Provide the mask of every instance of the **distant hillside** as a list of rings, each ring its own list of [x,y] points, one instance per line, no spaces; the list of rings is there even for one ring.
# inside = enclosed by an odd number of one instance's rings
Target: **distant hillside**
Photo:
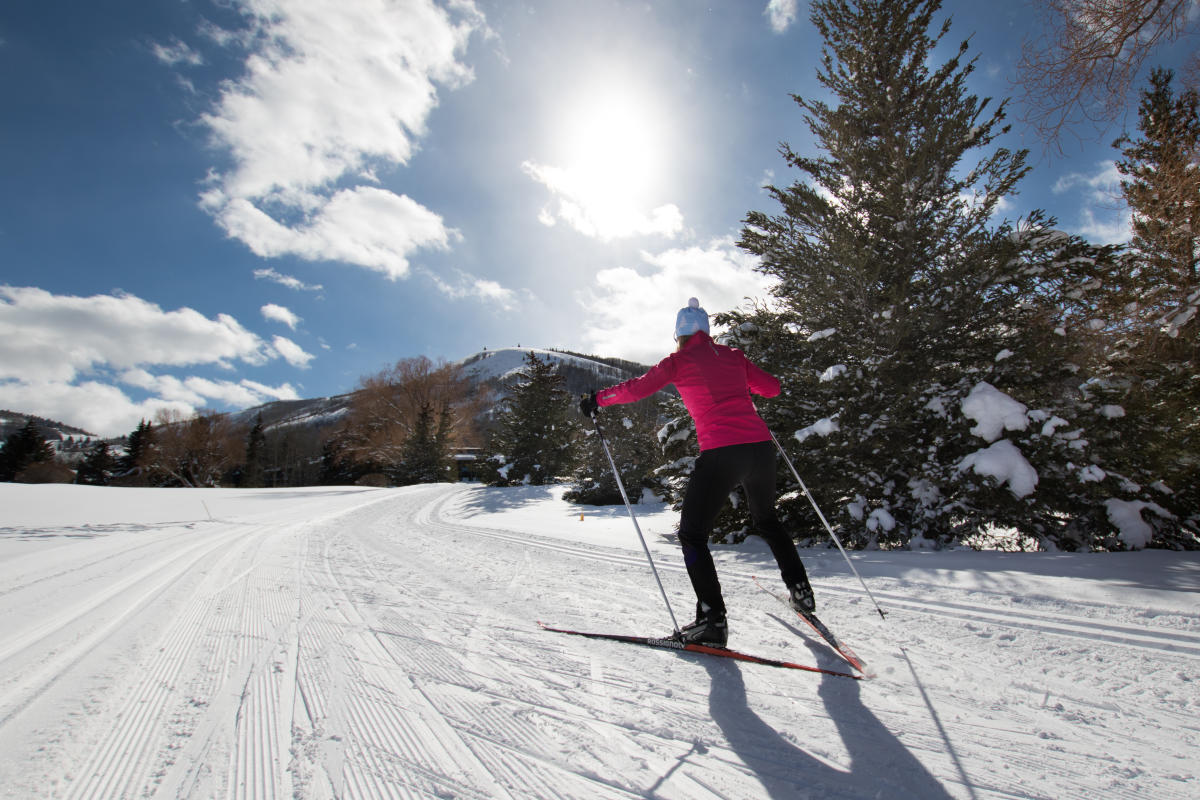
[[[319,428],[337,423],[349,410],[354,394],[350,393],[341,395],[311,399],[275,401],[236,412],[231,415],[234,421],[251,427],[260,413],[262,416],[264,429],[268,431],[290,428],[308,427]]]
[[[28,420],[32,420],[45,439],[52,442],[63,441],[69,438],[76,440],[84,440],[100,438],[85,430],[56,421],[25,413],[6,410],[0,410],[0,441],[24,427]]]
[[[506,385],[515,373],[523,368],[527,354],[533,351],[540,359],[556,364],[570,394],[577,395],[634,377],[643,373],[647,367],[633,362],[556,350],[531,348],[502,348],[482,351],[458,362],[473,382],[489,386],[499,399],[504,396]],[[353,392],[336,396],[271,402],[235,412],[230,416],[235,421],[250,427],[261,413],[265,431],[316,430],[336,424],[347,414],[354,396]],[[32,418],[49,441],[62,441],[72,436],[76,444],[100,437],[81,429],[21,412],[0,411],[0,436],[5,436],[23,427],[27,419]]]
[[[647,368],[634,362],[590,356],[564,351],[530,348],[503,348],[496,350],[485,350],[459,362],[476,382],[488,385],[502,395],[506,384],[524,366],[528,354],[533,353],[541,360],[556,364],[559,372],[564,378],[568,393],[575,395],[614,384],[642,374]]]

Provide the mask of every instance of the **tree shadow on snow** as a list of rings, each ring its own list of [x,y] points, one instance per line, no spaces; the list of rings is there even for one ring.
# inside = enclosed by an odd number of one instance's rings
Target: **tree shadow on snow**
[[[554,499],[553,485],[545,485],[532,486],[488,487],[486,491],[472,491],[464,493],[463,498],[458,501],[462,516],[466,517],[510,511],[549,502]]]
[[[719,726],[732,750],[752,769],[771,798],[819,797],[824,798],[875,798],[926,800],[950,800],[951,795],[905,746],[862,704],[860,681],[822,674],[818,692],[850,757],[849,771],[833,766],[780,734],[750,708],[742,672],[744,665],[722,659],[704,659],[711,681],[709,708],[712,719]],[[828,654],[825,646],[805,641],[820,667],[838,670],[846,669],[845,663]],[[805,740],[805,719],[797,718],[790,734],[801,743]]]

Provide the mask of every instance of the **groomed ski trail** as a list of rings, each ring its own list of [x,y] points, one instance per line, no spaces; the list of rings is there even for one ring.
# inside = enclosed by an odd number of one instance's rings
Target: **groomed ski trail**
[[[63,545],[55,562],[0,567],[0,606],[19,645],[0,646],[0,797],[591,798],[1038,798],[1088,796],[1184,798],[1194,790],[1195,694],[1182,679],[1195,674],[1198,620],[1138,620],[1104,603],[1039,603],[875,577],[875,590],[893,622],[882,632],[846,577],[818,557],[809,562],[823,615],[853,639],[880,676],[870,684],[546,636],[533,623],[541,615],[565,624],[666,632],[665,615],[641,553],[622,543],[604,546],[473,524],[465,509],[487,489],[442,485],[398,490],[297,493],[296,506],[263,518],[221,518]],[[720,562],[730,608],[734,645],[839,670],[843,662],[823,645],[803,640],[799,627],[749,582],[764,564]],[[670,596],[685,604],[691,591],[677,554],[666,546],[655,556]],[[1179,764],[1177,771],[1138,772],[1153,757]],[[1112,687],[1107,702],[1079,689],[1090,681]],[[981,686],[981,668],[1000,676]]]

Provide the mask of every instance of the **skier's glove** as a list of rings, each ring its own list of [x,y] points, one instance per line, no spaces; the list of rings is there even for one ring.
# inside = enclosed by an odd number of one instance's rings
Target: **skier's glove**
[[[579,406],[580,411],[585,417],[592,418],[597,412],[599,407],[596,396],[596,392],[594,390],[587,394],[581,395]]]

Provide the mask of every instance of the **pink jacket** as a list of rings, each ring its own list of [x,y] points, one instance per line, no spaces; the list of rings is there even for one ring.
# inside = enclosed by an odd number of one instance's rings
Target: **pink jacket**
[[[643,375],[597,392],[597,402],[600,407],[643,399],[669,384],[674,383],[695,423],[700,450],[771,440],[771,433],[758,414],[750,396],[751,392],[768,398],[778,395],[781,389],[778,379],[755,365],[739,350],[716,343],[703,330],[693,335],[681,349],[665,358]]]

